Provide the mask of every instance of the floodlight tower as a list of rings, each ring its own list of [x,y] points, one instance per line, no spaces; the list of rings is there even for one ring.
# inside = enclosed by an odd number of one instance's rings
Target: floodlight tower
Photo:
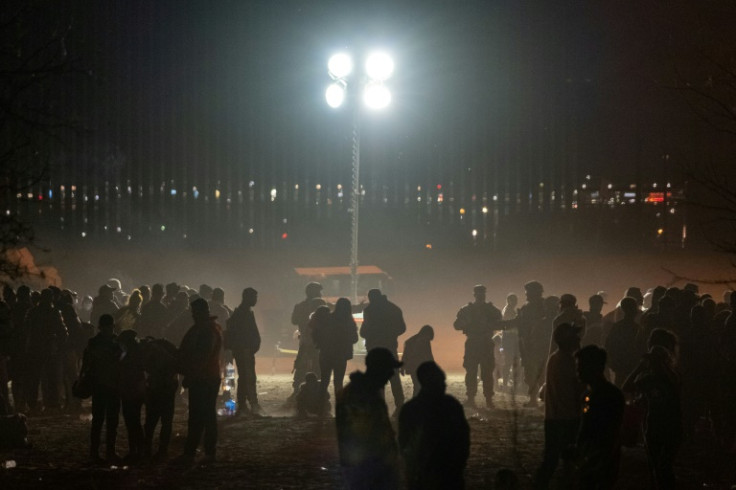
[[[354,73],[352,58],[346,53],[335,54],[328,60],[328,72],[333,81],[326,90],[326,100],[329,106],[336,109],[343,105],[349,95],[353,114],[352,151],[352,181],[351,204],[352,211],[351,228],[351,252],[350,259],[351,293],[353,303],[357,303],[358,299],[359,262],[358,255],[359,248],[358,243],[360,197],[360,107],[357,95],[362,93],[362,102],[368,109],[379,110],[388,107],[391,102],[391,94],[384,82],[393,75],[394,63],[390,56],[382,52],[373,52],[366,57],[362,73]]]

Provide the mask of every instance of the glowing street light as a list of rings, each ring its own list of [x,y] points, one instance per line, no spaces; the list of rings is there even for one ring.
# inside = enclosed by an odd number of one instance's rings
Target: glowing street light
[[[353,73],[353,61],[347,53],[334,54],[328,61],[328,73],[332,80],[325,93],[327,104],[334,109],[341,107],[350,96],[353,112],[352,187],[351,198],[352,216],[351,225],[351,245],[350,268],[352,301],[358,302],[358,240],[360,193],[360,142],[358,101],[362,101],[367,108],[374,110],[386,109],[391,103],[391,93],[384,83],[393,75],[394,63],[391,57],[384,52],[373,52],[365,58],[363,73]],[[361,91],[363,96],[356,96]]]

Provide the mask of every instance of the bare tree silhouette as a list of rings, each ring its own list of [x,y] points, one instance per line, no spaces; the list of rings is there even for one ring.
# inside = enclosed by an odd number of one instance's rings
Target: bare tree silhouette
[[[51,159],[63,145],[70,132],[79,127],[65,104],[65,81],[69,76],[81,73],[67,51],[67,42],[72,23],[58,6],[52,6],[49,2],[12,0],[0,8],[0,205],[0,280],[12,280],[29,274],[29,270],[13,259],[12,251],[17,248],[35,244],[34,224],[18,214],[18,207],[24,200],[33,199],[32,191],[49,178]]]

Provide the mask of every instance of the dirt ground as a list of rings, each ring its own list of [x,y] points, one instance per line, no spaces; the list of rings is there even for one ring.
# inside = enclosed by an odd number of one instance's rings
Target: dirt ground
[[[87,462],[90,416],[88,411],[81,416],[61,415],[29,418],[30,439],[34,446],[30,451],[0,454],[0,461],[13,468],[0,468],[0,488],[76,488],[80,489],[175,488],[333,489],[342,487],[335,436],[334,419],[297,419],[283,404],[290,391],[290,375],[282,368],[273,373],[259,375],[258,390],[267,418],[245,419],[223,415],[219,419],[218,459],[214,465],[183,470],[171,464],[124,466],[90,466]],[[492,488],[493,477],[500,468],[511,468],[516,472],[523,488],[529,488],[532,475],[540,461],[543,441],[543,419],[541,410],[522,407],[527,397],[497,393],[495,410],[466,410],[471,429],[471,451],[466,473],[467,489]],[[729,489],[734,482],[733,455],[720,457],[706,438],[699,443],[686,447],[679,458],[677,472],[682,488]],[[636,489],[649,487],[646,458],[642,448],[625,449],[619,488]],[[170,454],[175,456],[181,453],[186,433],[186,407],[182,404],[177,408]],[[456,372],[448,375],[448,391],[459,399],[464,399],[463,374]],[[124,456],[127,446],[127,438],[121,417],[117,452]],[[411,393],[410,380],[404,379],[405,392]],[[393,410],[392,397],[387,389],[389,410]],[[260,365],[267,364],[268,359],[259,359]]]

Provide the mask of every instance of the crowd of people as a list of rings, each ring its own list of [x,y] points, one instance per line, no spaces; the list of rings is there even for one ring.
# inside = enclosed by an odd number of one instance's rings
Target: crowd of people
[[[525,384],[528,407],[543,406],[545,444],[534,482],[536,488],[548,488],[561,461],[558,481],[583,488],[611,488],[616,482],[622,445],[644,442],[655,488],[674,488],[676,481],[673,465],[679,448],[707,428],[724,451],[733,451],[736,437],[736,313],[736,292],[726,290],[720,302],[689,284],[683,288],[628,289],[612,310],[603,314],[608,295],[602,291],[591,296],[584,312],[573,295],[546,296],[539,281],[524,284],[525,302],[519,307],[516,294],[509,294],[502,310],[487,301],[485,285],[473,287],[473,300],[459,309],[453,327],[467,337],[463,362],[467,398],[462,403],[446,393],[445,373],[433,360],[434,327],[426,324],[405,341],[400,355],[398,338],[407,331],[402,310],[377,288],[368,291],[368,305],[353,305],[346,297],[328,304],[318,282],[305,287],[306,298],[294,306],[292,318],[300,343],[294,363],[293,392],[285,402],[300,416],[330,416],[329,388],[332,383],[340,461],[348,488],[398,488],[403,478],[409,488],[462,488],[471,435],[464,410],[493,409],[497,389],[517,392]],[[254,313],[259,294],[252,288],[243,289],[241,303],[233,310],[225,304],[224,290],[203,285],[196,291],[175,284],[142,286],[126,295],[117,279],[110,279],[93,298],[78,298],[75,292],[52,287],[39,291],[5,286],[0,304],[0,414],[80,412],[82,399],[92,397],[91,462],[117,461],[116,440],[120,412],[128,434],[127,462],[167,460],[177,394],[187,389],[189,418],[185,450],[175,461],[191,465],[203,439],[204,465],[217,459],[217,399],[222,387],[224,356],[230,356],[238,370],[236,416],[259,417],[265,415],[257,396],[256,360],[262,341]],[[342,384],[358,338],[365,339],[367,370],[351,373],[347,385]],[[406,402],[400,376],[409,375],[413,385],[412,397]],[[384,396],[388,383],[397,409],[390,416]],[[106,428],[105,459],[99,456],[103,424]],[[480,381],[486,407],[475,405]],[[363,321],[357,326],[353,313],[362,309]],[[160,425],[157,451],[153,450],[156,426]]]

